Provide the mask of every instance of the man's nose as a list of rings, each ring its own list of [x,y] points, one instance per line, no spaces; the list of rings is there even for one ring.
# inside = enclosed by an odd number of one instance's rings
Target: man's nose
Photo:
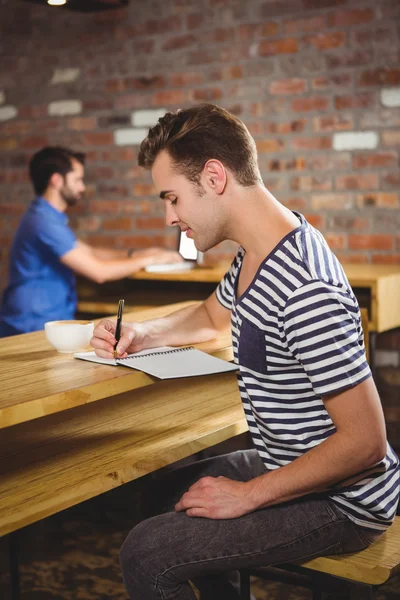
[[[179,220],[174,209],[172,205],[167,205],[166,208],[166,222],[168,226],[173,226],[178,224]]]

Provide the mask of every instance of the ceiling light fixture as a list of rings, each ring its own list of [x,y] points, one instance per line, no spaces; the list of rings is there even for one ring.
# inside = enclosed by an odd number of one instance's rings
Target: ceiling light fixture
[[[47,3],[52,6],[61,6],[66,4],[67,0],[47,0]]]

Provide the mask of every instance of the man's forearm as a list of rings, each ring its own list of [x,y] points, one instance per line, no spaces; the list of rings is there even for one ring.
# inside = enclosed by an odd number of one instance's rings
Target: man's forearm
[[[335,484],[351,478],[376,464],[381,458],[372,447],[370,449],[367,441],[358,442],[346,435],[342,435],[337,432],[323,442],[289,464],[265,474],[248,482],[248,493],[254,509],[281,503],[312,493],[334,488]]]
[[[145,347],[154,347],[166,345],[183,345],[207,341],[215,338],[218,333],[209,317],[207,310],[204,303],[197,303],[176,311],[165,317],[152,320],[141,323],[145,330]]]

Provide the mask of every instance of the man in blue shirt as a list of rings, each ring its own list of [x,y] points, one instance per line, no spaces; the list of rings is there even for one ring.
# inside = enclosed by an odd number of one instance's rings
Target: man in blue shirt
[[[9,271],[9,283],[4,293],[0,311],[0,338],[42,329],[46,321],[74,318],[77,302],[75,282],[75,272],[99,283],[122,278],[151,264],[180,261],[181,257],[175,252],[158,248],[130,251],[94,248],[78,240],[68,225],[66,210],[77,203],[85,192],[84,175],[84,154],[59,147],[45,147],[34,155],[30,163],[30,174],[36,197],[21,220],[11,248]]]

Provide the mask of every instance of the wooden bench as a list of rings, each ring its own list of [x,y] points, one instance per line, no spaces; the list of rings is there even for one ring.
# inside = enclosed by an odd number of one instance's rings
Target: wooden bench
[[[375,542],[364,550],[356,553],[314,558],[307,561],[290,564],[276,565],[277,569],[308,576],[310,581],[309,587],[313,590],[313,600],[321,600],[324,587],[331,590],[341,586],[345,590],[350,590],[355,586],[364,586],[363,600],[372,599],[378,587],[388,581],[396,572],[400,572],[400,517],[396,517],[392,526]],[[268,579],[268,569],[241,570],[241,600],[250,600],[250,575],[255,574]],[[344,593],[339,596],[344,599]]]

